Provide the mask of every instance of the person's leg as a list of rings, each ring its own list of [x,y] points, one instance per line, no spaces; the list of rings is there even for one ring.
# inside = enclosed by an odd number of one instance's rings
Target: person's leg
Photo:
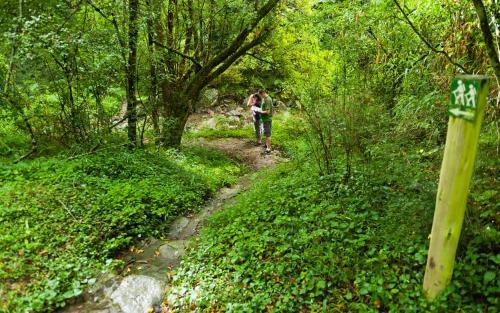
[[[272,121],[266,121],[268,122],[264,122],[264,134],[266,138],[266,152],[270,152],[271,150],[271,137]]]
[[[256,138],[256,143],[260,145],[261,143],[262,145],[262,140],[261,121],[258,119],[254,119],[254,127]]]

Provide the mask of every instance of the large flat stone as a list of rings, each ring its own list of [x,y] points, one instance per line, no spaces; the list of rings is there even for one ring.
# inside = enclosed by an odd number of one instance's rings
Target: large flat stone
[[[131,275],[122,280],[118,288],[111,293],[110,297],[113,302],[119,305],[123,313],[146,313],[148,309],[160,301],[163,293],[163,284],[158,280],[149,276],[139,275]]]
[[[169,260],[178,260],[181,256],[185,254],[186,250],[185,250],[189,243],[187,240],[176,240],[174,241],[168,242],[167,244],[163,245],[159,248],[160,256],[161,258]]]
[[[188,218],[184,217],[180,217],[177,219],[171,224],[168,235],[169,238],[173,238],[178,239],[180,235],[180,234],[183,230],[188,224],[190,220]]]

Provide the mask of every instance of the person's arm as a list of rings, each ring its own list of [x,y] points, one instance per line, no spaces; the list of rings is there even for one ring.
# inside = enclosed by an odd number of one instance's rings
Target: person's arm
[[[261,108],[258,107],[254,105],[252,105],[251,108],[251,110],[255,112],[262,113],[262,112]]]
[[[247,104],[248,107],[251,107],[253,105],[252,101],[252,97],[251,95],[248,99]]]
[[[262,112],[260,113],[265,114],[269,114],[270,112],[270,108],[271,110],[270,106],[273,104],[268,102],[270,102],[267,97],[266,99],[264,99],[262,108]]]

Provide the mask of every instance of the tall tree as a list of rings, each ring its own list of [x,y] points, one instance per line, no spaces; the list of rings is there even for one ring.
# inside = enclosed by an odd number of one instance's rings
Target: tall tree
[[[128,47],[128,55],[126,76],[127,76],[127,113],[128,127],[128,138],[130,146],[133,147],[138,143],[136,138],[137,134],[136,130],[137,112],[136,81],[137,83],[137,53],[138,31],[138,20],[139,0],[129,0]]]
[[[168,5],[166,23],[158,25],[158,39],[154,44],[165,49],[164,60],[165,76],[160,82],[162,93],[162,106],[164,119],[160,141],[164,146],[176,146],[180,144],[185,124],[190,114],[195,111],[197,101],[203,88],[223,73],[236,61],[251,49],[262,43],[271,30],[271,26],[261,22],[274,9],[280,0],[269,0],[255,10],[255,3],[249,6],[246,11],[241,11],[225,2],[209,1],[207,9],[204,2],[200,1],[187,0],[180,3],[176,0],[169,0]],[[219,12],[219,17],[215,12]]]
[[[486,48],[490,63],[494,70],[495,75],[498,81],[500,78],[500,62],[494,42],[491,30],[489,26],[487,13],[484,5],[482,0],[472,0],[478,17],[480,26],[486,46]]]

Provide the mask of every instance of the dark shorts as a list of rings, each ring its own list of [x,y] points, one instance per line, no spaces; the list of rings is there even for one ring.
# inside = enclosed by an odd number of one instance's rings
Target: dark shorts
[[[267,121],[263,122],[264,135],[267,137],[271,137],[272,121],[271,119],[271,121]]]

